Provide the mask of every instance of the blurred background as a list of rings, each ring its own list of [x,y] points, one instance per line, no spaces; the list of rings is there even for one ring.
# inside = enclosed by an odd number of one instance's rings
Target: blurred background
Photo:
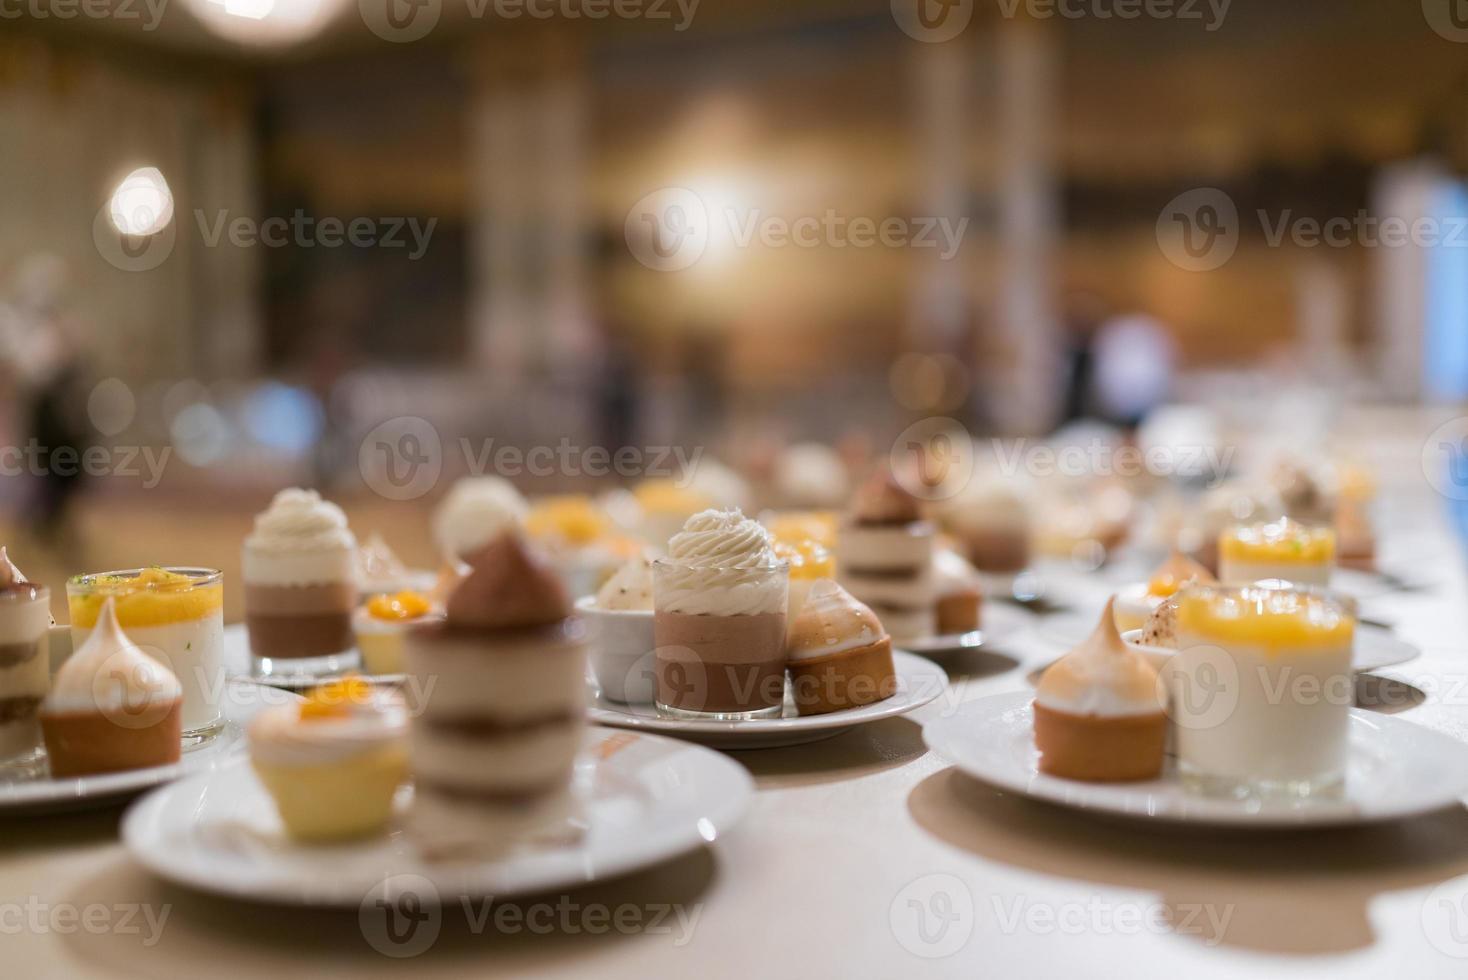
[[[791,445],[828,446],[850,477],[921,419],[950,417],[976,438],[1062,440],[1093,431],[1106,444],[1232,445],[1235,433],[1310,452],[1345,432],[1386,436],[1345,447],[1380,470],[1418,470],[1423,407],[1455,405],[1468,390],[1468,28],[1453,3],[1068,0],[752,0],[0,0],[0,520],[14,557],[41,577],[158,561],[234,568],[250,519],[282,485],[313,485],[344,504],[360,536],[380,528],[405,561],[432,566],[430,507],[465,472],[501,472],[528,495],[603,492],[658,473],[502,466],[480,450],[545,446],[699,450],[740,473],[750,505],[838,506],[847,489]],[[421,455],[432,476],[392,472]]]

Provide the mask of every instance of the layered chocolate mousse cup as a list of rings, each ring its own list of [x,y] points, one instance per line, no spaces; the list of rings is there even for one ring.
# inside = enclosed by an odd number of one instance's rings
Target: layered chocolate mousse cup
[[[789,563],[777,559],[767,530],[738,511],[707,510],[693,516],[669,542],[669,556],[653,563],[654,623],[657,705],[664,713],[698,719],[736,720],[780,716],[784,703],[786,618],[789,586]]]
[[[37,712],[49,689],[50,677],[48,652],[49,612],[49,590],[24,580],[0,551],[0,632],[0,769],[29,770],[40,765],[41,734]]]
[[[1301,798],[1339,793],[1347,765],[1349,710],[1353,700],[1352,650],[1355,620],[1347,606],[1319,591],[1241,586],[1193,586],[1177,598],[1178,649],[1165,670],[1170,696],[1169,712],[1176,725],[1179,766],[1185,785],[1201,793],[1236,798]]]
[[[299,675],[318,677],[360,667],[360,656],[356,650],[352,618],[358,595],[356,583],[356,541],[340,508],[311,491],[292,488],[278,492],[268,509],[256,517],[254,531],[245,541],[242,561],[246,620],[254,670],[260,676]]]

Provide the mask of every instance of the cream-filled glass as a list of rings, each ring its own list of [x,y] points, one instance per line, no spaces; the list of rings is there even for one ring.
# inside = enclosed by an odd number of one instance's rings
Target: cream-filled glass
[[[654,621],[657,703],[662,711],[704,718],[737,719],[780,716],[784,702],[786,622],[789,588],[789,564],[776,558],[768,531],[738,511],[707,511],[694,515],[669,542],[669,556],[653,563]]]
[[[1199,586],[1184,591],[1177,600],[1179,649],[1166,668],[1181,775],[1188,786],[1209,795],[1270,798],[1300,798],[1340,791],[1347,763],[1349,711],[1355,692],[1351,665],[1355,620],[1346,605],[1317,591],[1246,586]]]
[[[1272,522],[1231,527],[1221,533],[1219,541],[1219,579],[1226,584],[1245,584],[1273,578],[1304,586],[1328,586],[1336,555],[1335,531],[1328,527],[1306,525],[1286,518]]]

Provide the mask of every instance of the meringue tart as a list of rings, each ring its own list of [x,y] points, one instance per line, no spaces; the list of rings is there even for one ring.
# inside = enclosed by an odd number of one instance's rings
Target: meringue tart
[[[793,700],[800,715],[815,715],[856,707],[889,698],[897,691],[890,638],[875,613],[832,580],[826,579],[815,582],[790,632],[787,666]]]

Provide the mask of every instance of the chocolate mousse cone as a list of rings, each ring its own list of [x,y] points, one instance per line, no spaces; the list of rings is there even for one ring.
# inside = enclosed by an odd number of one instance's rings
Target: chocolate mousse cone
[[[1039,768],[1044,773],[1065,778],[1089,781],[1122,781],[1143,780],[1158,777],[1162,768],[1167,716],[1162,712],[1124,716],[1082,716],[1049,708],[1037,702],[1033,705],[1034,715],[1035,743],[1040,754]]]
[[[886,699],[896,693],[897,687],[889,637],[885,636],[871,644],[818,657],[791,661],[787,664],[793,699],[800,715],[814,715],[852,708]]]

